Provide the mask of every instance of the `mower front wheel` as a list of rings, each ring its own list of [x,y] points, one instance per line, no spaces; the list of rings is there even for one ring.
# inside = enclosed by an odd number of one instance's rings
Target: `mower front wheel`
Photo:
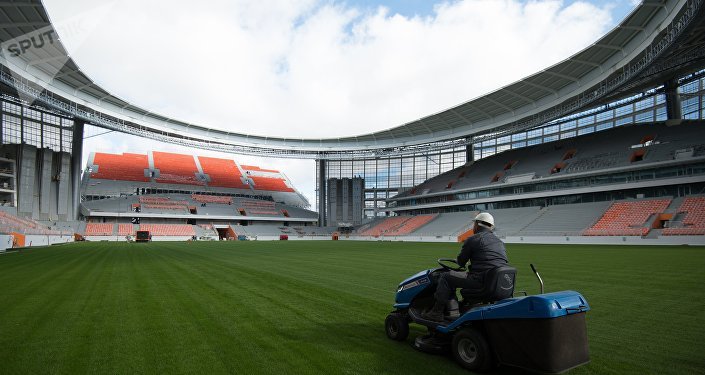
[[[407,318],[401,314],[396,312],[393,312],[388,315],[385,320],[385,330],[388,337],[393,340],[400,341],[404,341],[408,337],[409,331],[409,326]]]
[[[482,333],[472,327],[468,327],[457,332],[453,337],[451,348],[454,358],[460,365],[469,370],[479,372],[488,371],[492,365],[492,357],[490,347]]]

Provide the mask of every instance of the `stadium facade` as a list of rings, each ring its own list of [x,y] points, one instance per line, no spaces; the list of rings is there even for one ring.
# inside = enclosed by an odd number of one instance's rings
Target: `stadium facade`
[[[486,165],[511,152],[524,157],[518,168],[529,164],[527,154],[547,145],[559,144],[569,152],[570,139],[642,124],[663,127],[658,134],[670,133],[667,126],[704,118],[705,18],[702,0],[645,0],[616,27],[598,41],[564,61],[500,89],[451,108],[390,129],[357,136],[328,139],[302,139],[267,137],[219,130],[162,116],[111,95],[85,75],[68,55],[40,0],[2,4],[0,82],[3,90],[2,117],[3,148],[16,147],[5,154],[14,165],[14,176],[4,194],[18,215],[45,222],[80,218],[83,127],[87,124],[165,142],[234,154],[316,159],[317,221],[319,226],[335,225],[326,221],[326,183],[330,178],[364,178],[364,217],[371,218],[396,214],[423,214],[536,205],[538,198],[581,195],[573,204],[618,199],[608,194],[601,199],[571,190],[576,183],[591,186],[595,176],[608,179],[623,173],[657,175],[654,170],[673,162],[665,157],[651,165],[631,163],[617,166],[615,171],[599,164],[586,175],[528,173],[513,175],[510,167],[491,176],[485,185],[458,185],[462,168]],[[648,184],[626,185],[638,179],[603,185],[608,193],[634,189],[634,197],[659,196],[661,189],[675,197],[697,194],[704,178],[702,169],[686,168],[688,172],[661,179],[654,177]],[[201,176],[205,188],[197,191],[172,188],[171,193],[228,195],[237,199],[239,186],[216,192],[197,158],[193,176]],[[157,184],[159,168],[148,164],[145,186],[129,185],[129,189],[149,189]],[[668,150],[689,153],[689,162],[700,160],[698,143]],[[542,196],[537,196],[535,190],[552,181],[564,181]],[[434,180],[457,172],[439,191],[433,191]],[[561,168],[558,160],[548,168],[569,169],[570,160]],[[296,207],[283,199],[273,197],[273,201]],[[641,143],[625,135],[625,142]],[[635,161],[649,160],[643,153]],[[251,185],[242,189],[257,193]],[[682,160],[675,160],[676,167],[684,165]]]

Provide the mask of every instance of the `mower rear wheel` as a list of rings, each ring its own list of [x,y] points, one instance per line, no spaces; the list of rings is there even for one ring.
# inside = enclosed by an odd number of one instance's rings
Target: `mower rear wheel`
[[[489,370],[492,365],[492,359],[490,347],[484,336],[477,330],[471,327],[467,327],[457,332],[453,337],[451,348],[454,358],[460,365],[469,370],[481,372]]]
[[[400,341],[404,341],[408,337],[409,331],[409,325],[408,321],[406,317],[399,313],[393,312],[388,315],[385,320],[385,330],[388,337],[393,340]]]

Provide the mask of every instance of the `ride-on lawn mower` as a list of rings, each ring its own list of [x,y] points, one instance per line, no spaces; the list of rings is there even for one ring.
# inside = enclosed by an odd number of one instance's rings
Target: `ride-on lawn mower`
[[[433,354],[451,353],[460,365],[472,371],[486,371],[497,365],[513,366],[536,372],[549,373],[560,373],[589,362],[585,314],[590,308],[585,298],[579,292],[567,291],[544,293],[543,281],[533,265],[531,267],[541,284],[541,294],[528,296],[524,291],[522,296],[514,297],[514,288],[516,269],[509,266],[498,267],[486,272],[484,291],[460,290],[461,300],[453,299],[447,304],[444,322],[429,321],[422,318],[421,313],[433,306],[436,281],[440,274],[451,270],[462,271],[454,259],[438,259],[440,267],[419,272],[400,283],[396,295],[395,310],[388,315],[385,321],[386,336],[394,340],[405,341],[409,332],[409,323],[413,322],[428,327],[429,334],[415,338],[413,345],[419,350]],[[447,264],[454,263],[456,268]]]

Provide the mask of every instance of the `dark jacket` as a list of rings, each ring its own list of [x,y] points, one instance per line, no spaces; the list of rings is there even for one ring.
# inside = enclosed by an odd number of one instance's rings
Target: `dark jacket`
[[[457,262],[461,267],[466,265],[469,260],[468,272],[477,273],[485,271],[499,266],[508,264],[504,243],[498,238],[488,229],[483,227],[479,227],[478,232],[466,240],[463,245],[460,253],[457,258]]]

